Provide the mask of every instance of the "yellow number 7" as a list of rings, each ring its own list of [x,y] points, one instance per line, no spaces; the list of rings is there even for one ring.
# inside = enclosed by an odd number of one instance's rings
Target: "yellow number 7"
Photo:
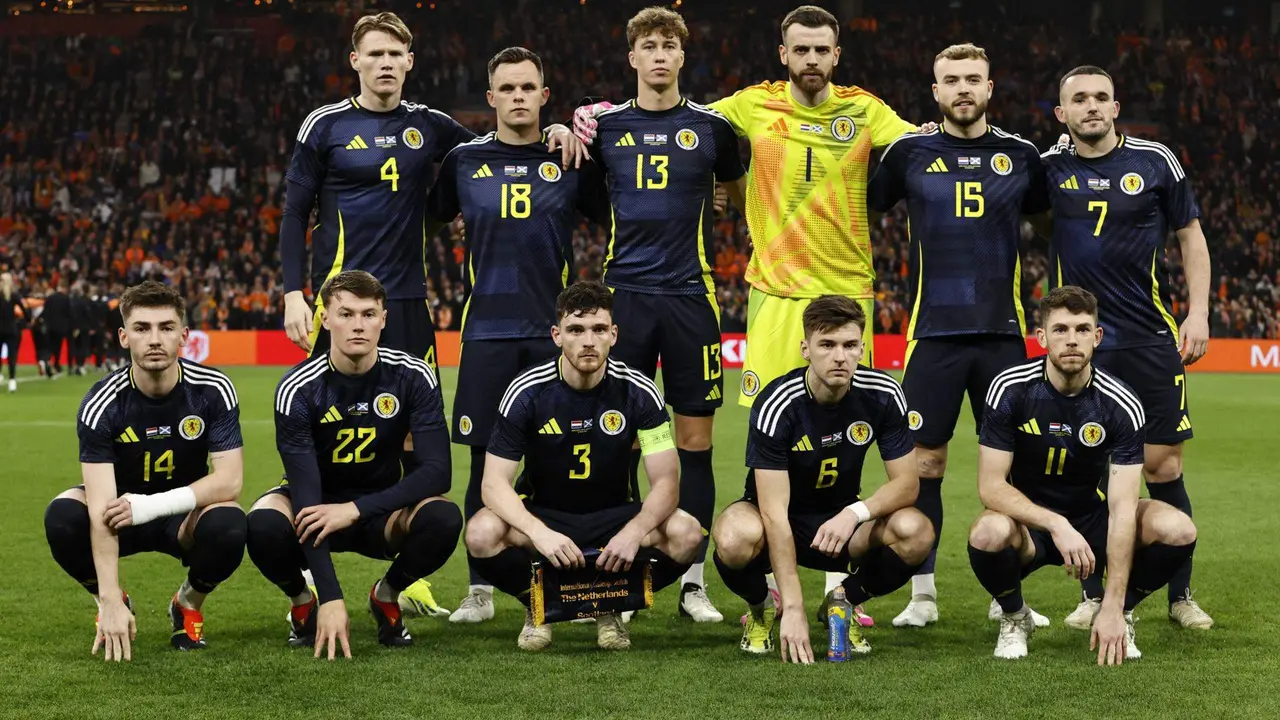
[[[1100,208],[1100,214],[1093,233],[1094,238],[1099,236],[1106,218],[1108,206],[1107,201],[1092,201],[1088,203],[1088,212],[1091,213]]]

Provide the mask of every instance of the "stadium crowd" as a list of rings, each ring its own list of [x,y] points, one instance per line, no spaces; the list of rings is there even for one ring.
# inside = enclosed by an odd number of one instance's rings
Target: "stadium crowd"
[[[105,37],[2,37],[0,52],[7,70],[0,79],[0,267],[13,273],[22,294],[39,298],[60,288],[105,302],[130,284],[152,277],[178,287],[188,299],[192,327],[211,329],[280,328],[283,303],[278,244],[283,185],[298,125],[311,109],[359,91],[345,55],[350,26],[361,9],[352,5],[344,13],[296,13],[278,38],[210,34],[186,25],[160,25],[127,42]],[[1053,115],[1060,73],[1082,62],[1103,65],[1116,77],[1122,125],[1172,147],[1191,174],[1215,266],[1211,330],[1215,337],[1280,337],[1280,269],[1277,265],[1280,219],[1272,205],[1280,160],[1280,42],[1263,34],[1202,27],[1147,35],[1002,17],[991,7],[971,17],[858,20],[847,25],[837,83],[860,85],[879,95],[905,119],[921,122],[938,117],[928,88],[935,51],[962,38],[985,46],[994,63],[991,120],[1047,149],[1062,132]],[[553,96],[545,121],[564,121],[585,94],[617,100],[634,94],[634,76],[626,66],[622,29],[632,5],[621,3],[548,4],[436,1],[434,10],[406,16],[415,33],[416,68],[409,74],[405,97],[465,117],[472,130],[484,131],[485,62],[500,47],[522,44],[542,54]],[[694,101],[714,100],[752,83],[783,76],[776,55],[777,19],[793,4],[770,1],[745,9],[690,3],[684,11],[692,33],[681,88]],[[905,211],[901,206],[873,229],[878,280],[875,331],[905,332],[911,305]],[[456,225],[428,241],[426,282],[438,329],[458,329],[465,299],[465,247]],[[744,330],[747,292],[742,276],[750,251],[745,223],[733,212],[716,224],[714,268],[727,332]],[[1047,289],[1047,244],[1027,228],[1022,290],[1032,308]],[[574,237],[578,276],[599,276],[607,231],[584,223]],[[1185,284],[1172,234],[1168,254],[1176,316],[1185,312]]]

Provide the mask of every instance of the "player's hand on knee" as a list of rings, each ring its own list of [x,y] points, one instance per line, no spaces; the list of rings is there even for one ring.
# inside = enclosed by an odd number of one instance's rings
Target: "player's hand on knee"
[[[326,647],[328,660],[333,661],[336,656],[336,649],[340,646],[342,655],[347,659],[351,658],[349,643],[349,618],[343,599],[324,602],[318,608],[314,653],[313,658],[320,658]]]
[[[538,553],[548,559],[556,569],[585,567],[586,561],[581,551],[571,539],[564,535],[551,530],[547,529],[535,538],[531,538]]]
[[[104,521],[108,528],[117,532],[121,529],[130,526],[133,520],[132,506],[129,493],[127,493],[109,502],[104,514]]]
[[[567,168],[571,165],[575,168],[580,168],[583,161],[591,159],[587,147],[587,146],[566,127],[562,125],[554,125],[549,128],[548,137],[548,150],[553,152],[559,149],[562,155],[562,167]]]
[[[601,102],[580,107],[576,109],[573,115],[573,132],[582,142],[589,145],[593,142],[596,136],[598,123],[595,119],[599,114],[613,107],[610,102]]]
[[[856,529],[858,522],[856,517],[851,510],[845,509],[820,526],[811,544],[811,548],[815,549],[827,556],[836,558],[840,556]]]
[[[789,612],[782,615],[779,636],[782,661],[803,664],[812,664],[814,660],[809,634],[808,619],[805,613],[793,613]]]
[[[305,351],[311,352],[310,334],[312,319],[312,312],[301,292],[285,293],[284,328],[290,341]]]
[[[1095,560],[1094,554],[1083,536],[1064,519],[1051,532],[1052,539],[1062,557],[1068,575],[1077,579],[1083,579],[1089,576],[1093,572]]]
[[[112,661],[131,660],[131,641],[136,638],[136,618],[120,598],[104,602],[100,610],[95,639],[90,653],[95,655],[101,646],[104,650],[104,661]]]
[[[314,536],[313,544],[317,547],[331,535],[353,525],[359,518],[359,511],[355,504],[349,503],[315,505],[305,508],[299,512],[295,521],[297,535],[300,543],[304,543]]]
[[[1098,665],[1121,665],[1124,659],[1126,650],[1126,626],[1123,614],[1119,608],[1109,608],[1099,612],[1093,622],[1091,631],[1090,650],[1098,650]]]
[[[629,570],[638,552],[642,538],[636,537],[629,529],[625,528],[613,537],[599,555],[596,564],[596,568],[611,572],[625,572]]]

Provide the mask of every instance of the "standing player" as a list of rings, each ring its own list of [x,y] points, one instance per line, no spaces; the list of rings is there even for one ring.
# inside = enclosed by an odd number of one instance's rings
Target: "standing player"
[[[20,292],[16,289],[12,274],[4,271],[0,276],[0,346],[4,347],[7,354],[8,376],[8,393],[17,392],[17,383],[15,377],[17,361],[21,343],[22,325],[18,320],[26,318],[27,312],[25,302]]]
[[[1067,125],[1073,144],[1057,146],[1045,155],[1054,215],[1051,255],[1055,266],[1054,283],[1079,285],[1099,297],[1100,323],[1106,332],[1096,362],[1131,386],[1149,413],[1143,469],[1149,495],[1192,515],[1183,477],[1183,443],[1194,436],[1187,403],[1185,369],[1205,354],[1209,340],[1208,313],[1210,258],[1199,220],[1200,212],[1185,173],[1173,151],[1159,143],[1117,134],[1113,124],[1119,110],[1110,76],[1101,68],[1083,65],[1063,76],[1056,116]],[[1191,561],[1171,578],[1168,590],[1169,617],[1183,627],[1201,629],[1211,628],[1214,620],[1191,598]],[[1169,309],[1169,290],[1164,249],[1170,229],[1177,235],[1187,280],[1188,316],[1179,329]],[[1102,587],[1098,580],[1085,583],[1084,600],[1066,621],[1069,626],[1085,630],[1099,607]]]
[[[331,552],[356,552],[375,559],[392,561],[386,573],[369,591],[368,607],[377,624],[379,642],[387,647],[412,644],[398,605],[399,592],[442,567],[456,546],[463,522],[457,507],[444,496],[451,486],[451,463],[441,395],[434,371],[418,357],[377,345],[387,317],[385,290],[371,274],[361,271],[343,271],[322,285],[319,295],[326,308],[322,320],[334,340],[326,354],[308,359],[287,373],[276,390],[276,443],[289,480],[258,498],[249,515],[249,555],[260,571],[292,600],[290,646],[313,646],[318,658],[327,644],[329,660],[335,658],[335,641],[349,658],[347,611],[331,558]],[[416,460],[411,470],[402,470],[404,436],[412,435]],[[305,566],[315,575],[316,595],[309,589],[302,573]]]
[[[732,128],[722,115],[680,97],[678,81],[689,31],[679,14],[664,8],[651,6],[627,22],[628,58],[638,77],[637,98],[600,115],[592,153],[606,171],[613,229],[604,266],[604,282],[614,293],[615,318],[621,330],[616,355],[633,368],[654,379],[661,358],[664,386],[674,411],[675,441],[680,459],[680,507],[698,519],[706,533],[710,528],[715,502],[712,445],[714,411],[723,404],[719,305],[711,272],[715,182],[728,184],[730,197],[742,207],[745,172]],[[703,573],[706,543],[682,584],[680,613],[700,622],[718,622],[723,619],[706,595]],[[640,451],[633,451],[632,468],[638,467]]]
[[[83,484],[61,494],[50,503],[44,516],[46,534],[54,560],[92,595],[100,608],[93,653],[103,646],[105,660],[129,660],[136,627],[130,599],[119,587],[118,559],[143,552],[161,552],[182,560],[188,576],[171,600],[168,611],[172,624],[171,644],[180,651],[206,648],[202,605],[208,594],[236,570],[243,558],[246,539],[246,517],[237,502],[242,487],[243,465],[238,399],[231,381],[222,372],[178,358],[188,336],[183,298],[171,288],[149,280],[124,292],[120,306],[125,325],[118,340],[129,352],[132,364],[103,378],[92,387],[81,404],[77,423]]]
[[[1092,628],[1091,649],[1097,646],[1099,666],[1142,657],[1134,642],[1132,610],[1193,555],[1197,531],[1189,516],[1163,502],[1139,499],[1145,417],[1143,405],[1126,384],[1090,362],[1105,332],[1098,324],[1098,303],[1092,294],[1072,285],[1051,290],[1042,303],[1042,326],[1036,333],[1048,356],[1001,372],[988,391],[980,440],[978,480],[980,498],[987,509],[974,523],[969,536],[969,555],[976,577],[1003,609],[995,657],[1013,660],[1027,655],[1027,641],[1036,627],[1021,594],[1021,579],[1045,565],[1064,565],[1071,576],[1087,578],[1107,567],[1106,590]],[[1106,481],[1108,489],[1105,501],[1097,488]]]
[[[977,430],[981,425],[982,400],[996,373],[1026,358],[1024,312],[1021,300],[1021,267],[1018,249],[1023,215],[1042,215],[1050,209],[1043,167],[1036,146],[987,123],[986,111],[993,87],[986,51],[969,43],[946,48],[935,57],[933,93],[945,121],[938,131],[903,136],[888,147],[868,188],[868,207],[878,213],[888,212],[900,200],[907,200],[911,241],[910,264],[915,296],[910,325],[903,382],[910,410],[907,419],[915,437],[920,478],[918,506],[930,519],[939,538],[944,524],[941,488],[947,462],[947,450],[967,391]],[[938,619],[934,573],[938,539],[913,583],[913,597],[906,609],[893,620],[893,625],[922,627]]]
[[[852,574],[843,581],[852,604],[901,588],[929,554],[934,532],[927,517],[913,506],[919,487],[905,395],[895,380],[883,372],[859,367],[865,316],[859,302],[840,295],[814,299],[804,311],[801,353],[810,366],[794,370],[768,384],[752,411],[746,459],[749,470],[744,499],[725,509],[715,524],[716,564],[725,585],[749,603],[750,610],[740,647],[750,653],[767,653],[773,649],[772,630],[777,611],[770,603],[765,574],[772,566],[782,599],[781,653],[784,661],[811,663],[813,659],[797,566]],[[876,441],[889,481],[864,501],[860,500],[862,466],[872,441]],[[850,623],[850,648],[859,654],[871,651],[858,623]]]
[[[440,222],[449,222],[461,213],[467,226],[469,294],[462,325],[463,346],[453,416],[453,442],[470,447],[471,466],[464,511],[468,519],[483,507],[481,492],[485,453],[502,392],[521,370],[555,357],[559,352],[547,329],[556,324],[555,301],[572,274],[572,234],[580,213],[599,220],[602,195],[594,164],[564,170],[547,156],[544,133],[539,130],[539,112],[551,95],[544,83],[542,62],[535,53],[518,46],[498,52],[488,63],[490,86],[486,99],[496,111],[497,131],[452,149],[444,160],[427,202],[429,214]],[[471,568],[471,590],[449,619],[454,622],[480,622],[493,618],[492,587]]]
[[[581,548],[601,548],[597,568],[613,571],[629,568],[638,556],[654,559],[652,583],[655,592],[675,582],[691,563],[702,540],[697,519],[676,507],[679,494],[678,461],[661,392],[651,380],[609,356],[619,336],[612,314],[613,295],[599,283],[578,283],[561,292],[556,303],[557,322],[550,336],[561,349],[560,358],[528,369],[511,383],[499,407],[486,460],[483,494],[485,507],[468,522],[466,540],[470,560],[482,575],[529,607],[530,562],[539,554],[557,567],[584,566]],[[597,617],[598,646],[617,651],[630,647],[629,635],[618,614]],[[635,441],[639,442],[651,489],[642,504],[635,495],[627,460]],[[530,611],[518,640],[518,647],[532,652],[546,648],[552,640],[550,625],[534,626]],[[528,493],[523,501],[512,486],[522,457]]]

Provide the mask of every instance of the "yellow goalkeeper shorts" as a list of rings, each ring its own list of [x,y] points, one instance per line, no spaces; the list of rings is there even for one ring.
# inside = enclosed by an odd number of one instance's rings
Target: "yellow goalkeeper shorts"
[[[752,288],[749,296],[747,326],[746,354],[740,386],[739,405],[751,407],[755,397],[768,383],[805,363],[800,351],[800,344],[804,337],[802,315],[812,298],[788,298],[771,295]],[[872,331],[874,299],[857,299],[867,318],[863,333],[864,353],[861,364],[872,367],[873,337]]]

